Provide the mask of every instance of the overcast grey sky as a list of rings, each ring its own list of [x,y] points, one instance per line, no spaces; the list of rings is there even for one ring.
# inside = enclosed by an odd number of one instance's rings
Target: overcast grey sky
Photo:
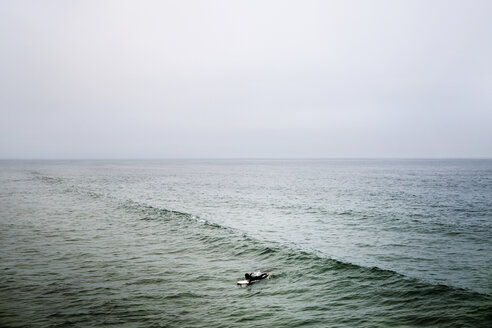
[[[492,1],[461,0],[313,1],[103,1],[47,1],[1,0],[0,8],[0,158],[126,158],[279,157],[492,157]]]

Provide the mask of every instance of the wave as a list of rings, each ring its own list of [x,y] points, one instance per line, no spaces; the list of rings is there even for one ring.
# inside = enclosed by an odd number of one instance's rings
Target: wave
[[[61,184],[63,181],[63,179],[58,177],[55,177],[44,175],[37,171],[32,171],[31,173],[33,177],[34,180],[38,180],[49,184]]]
[[[187,223],[201,225],[200,229],[194,231],[198,238],[212,248],[216,249],[219,244],[224,248],[235,250],[234,255],[237,256],[249,254],[261,259],[272,257],[279,259],[282,263],[304,268],[308,272],[315,275],[321,275],[333,272],[343,273],[353,278],[362,276],[366,279],[377,280],[383,279],[401,281],[424,288],[428,292],[444,291],[456,293],[462,293],[469,296],[487,296],[489,295],[465,289],[442,284],[435,284],[406,276],[395,271],[381,268],[376,266],[368,267],[319,255],[315,253],[286,246],[276,242],[265,242],[254,238],[238,230],[209,221],[192,214],[153,206],[131,200],[121,201],[120,207],[133,213],[138,213],[142,215],[142,220],[157,220],[170,221],[183,220]],[[276,276],[282,278],[281,274]]]
[[[270,259],[272,268],[290,267],[291,273],[297,271],[317,277],[329,274],[343,275],[345,279],[359,279],[374,282],[381,280],[389,284],[408,284],[408,286],[418,286],[418,293],[443,293],[462,294],[468,297],[490,297],[490,295],[452,286],[433,283],[406,276],[396,271],[380,268],[376,266],[369,267],[320,255],[315,252],[296,248],[294,244],[289,246],[276,242],[259,240],[239,230],[206,220],[197,215],[173,209],[162,208],[129,199],[121,200],[110,195],[98,192],[74,185],[66,185],[63,178],[49,176],[37,171],[31,173],[34,179],[44,183],[63,186],[61,192],[78,194],[89,198],[110,202],[115,208],[137,216],[142,220],[163,221],[176,226],[184,232],[192,235],[207,247],[215,251],[230,252],[231,256],[243,256],[266,260]],[[287,277],[289,269],[275,276],[279,277]],[[353,213],[340,212],[339,215],[353,215]],[[407,293],[416,292],[414,288],[408,288]]]

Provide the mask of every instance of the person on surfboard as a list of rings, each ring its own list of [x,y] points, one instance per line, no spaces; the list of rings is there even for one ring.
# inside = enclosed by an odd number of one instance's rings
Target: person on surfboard
[[[245,275],[245,279],[249,282],[257,280],[261,280],[266,278],[270,275],[268,273],[264,273],[258,272],[257,273],[253,272],[251,273],[246,273]]]

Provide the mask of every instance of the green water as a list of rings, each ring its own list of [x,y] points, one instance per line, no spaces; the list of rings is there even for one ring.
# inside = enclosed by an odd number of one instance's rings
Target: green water
[[[252,216],[244,229],[231,218],[229,224],[209,219],[205,208],[202,216],[177,207],[156,205],[154,191],[177,201],[181,192],[189,191],[189,184],[182,191],[175,179],[172,183],[173,190],[155,188],[156,176],[164,182],[163,172],[171,172],[176,180],[176,167],[180,168],[182,176],[204,177],[195,184],[207,184],[210,178],[210,164],[168,167],[166,163],[138,163],[139,170],[152,180],[135,179],[136,164],[106,164],[40,163],[4,164],[1,171],[0,211],[0,325],[10,327],[80,326],[171,327],[249,327],[253,325],[272,327],[436,326],[443,327],[488,327],[492,322],[492,298],[488,292],[476,292],[487,288],[482,279],[470,280],[463,283],[474,288],[454,286],[455,276],[468,277],[451,272],[434,279],[431,274],[422,278],[404,274],[407,259],[395,260],[392,270],[375,266],[354,264],[326,256],[329,249],[322,249],[314,237],[311,250],[297,239],[296,225],[286,219],[283,223],[290,225],[291,233],[269,239],[253,231],[264,231],[264,236],[275,236],[274,223],[269,227]],[[254,269],[273,273],[272,278],[247,287],[238,287],[235,282]],[[210,207],[225,203],[224,196],[209,186]],[[316,230],[328,229],[325,220],[308,232],[313,236]],[[250,199],[249,207],[255,207],[261,217],[261,206]],[[433,268],[423,259],[419,272]],[[195,196],[195,210],[202,208],[199,200],[206,196]],[[480,279],[484,270],[477,261],[476,276]],[[468,245],[490,245],[490,239]],[[334,231],[325,231],[321,235],[330,238]],[[482,221],[481,215],[475,215],[475,224]],[[353,210],[365,210],[354,203]],[[331,229],[341,229],[335,221]],[[320,217],[318,212],[306,221]],[[481,225],[487,234],[488,224]],[[147,202],[138,198],[146,194]],[[443,232],[434,232],[438,238]],[[241,180],[242,174],[234,173]]]

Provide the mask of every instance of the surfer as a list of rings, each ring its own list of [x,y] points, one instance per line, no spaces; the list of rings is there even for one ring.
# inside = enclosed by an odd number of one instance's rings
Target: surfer
[[[253,273],[246,273],[245,275],[245,279],[249,282],[257,280],[261,280],[266,278],[270,275],[267,273],[259,273],[261,272],[256,273],[252,272]]]

